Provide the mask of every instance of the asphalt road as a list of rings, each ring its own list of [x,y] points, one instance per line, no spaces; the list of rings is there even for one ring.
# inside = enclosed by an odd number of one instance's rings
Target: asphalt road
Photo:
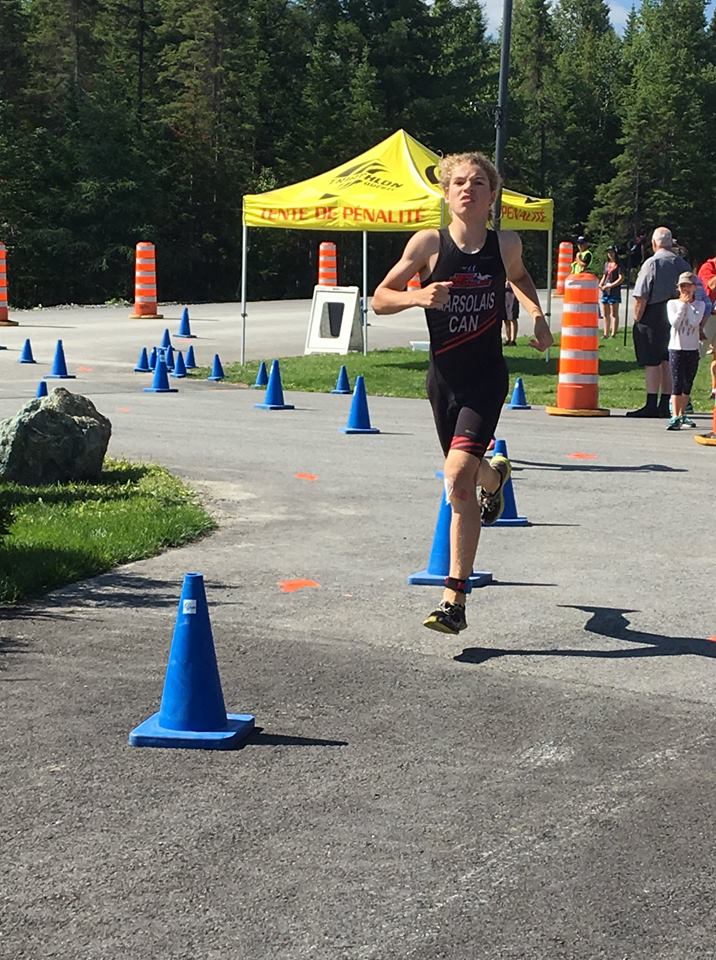
[[[198,542],[58,592],[36,604],[4,612],[0,633],[0,712],[4,732],[0,876],[0,953],[8,958],[334,960],[699,960],[716,956],[711,901],[716,879],[712,818],[716,637],[712,587],[716,573],[708,496],[715,476],[712,448],[697,446],[689,432],[667,433],[660,421],[551,418],[539,409],[503,413],[500,432],[510,447],[517,504],[532,526],[484,530],[477,564],[496,578],[470,598],[468,630],[457,639],[430,633],[420,622],[440,594],[405,582],[427,559],[440,495],[439,452],[425,401],[369,398],[371,416],[381,435],[349,437],[340,432],[351,398],[292,393],[295,412],[258,412],[255,391],[193,382],[169,397],[141,393],[146,379],[126,371],[100,334],[72,355],[84,370],[69,388],[88,395],[114,424],[110,454],[165,463],[196,485],[221,523],[218,532]],[[255,713],[260,729],[241,750],[226,753],[128,748],[127,733],[158,706],[183,573],[204,572],[227,709]],[[32,392],[39,372],[0,352],[0,416],[10,416]],[[278,584],[294,577],[315,580],[320,586],[287,593]],[[25,326],[1,334],[21,344]]]

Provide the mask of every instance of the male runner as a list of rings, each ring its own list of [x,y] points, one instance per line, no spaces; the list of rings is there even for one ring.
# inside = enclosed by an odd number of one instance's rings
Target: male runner
[[[480,152],[445,156],[440,163],[440,180],[452,217],[449,228],[423,230],[411,236],[400,259],[376,289],[372,303],[375,314],[393,314],[416,305],[425,308],[430,338],[430,365],[426,384],[439,438],[445,454],[444,474],[446,494],[453,510],[450,534],[450,570],[442,601],[423,623],[429,628],[454,635],[465,628],[465,579],[472,573],[481,527],[498,519],[504,507],[503,488],[511,473],[508,459],[495,455],[491,464],[482,458],[495,430],[508,389],[508,371],[502,354],[501,329],[505,314],[504,292],[506,278],[534,322],[533,347],[544,352],[553,342],[533,281],[522,262],[522,244],[517,232],[486,229],[496,195],[499,177],[493,164]],[[420,290],[406,290],[407,281],[419,271],[422,285]],[[482,487],[479,503],[476,487]]]

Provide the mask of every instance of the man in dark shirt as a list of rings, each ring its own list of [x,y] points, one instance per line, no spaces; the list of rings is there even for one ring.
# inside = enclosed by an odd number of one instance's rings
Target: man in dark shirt
[[[482,523],[495,522],[504,507],[502,491],[511,471],[507,457],[495,456],[490,465],[483,456],[495,429],[508,388],[506,364],[502,355],[501,328],[505,313],[504,297],[505,279],[509,280],[517,297],[534,319],[533,347],[544,352],[553,342],[533,282],[522,261],[522,244],[517,233],[510,231],[492,232],[487,227],[498,184],[498,175],[492,163],[481,153],[449,155],[440,162],[440,180],[453,219],[445,230],[426,229],[411,236],[401,258],[375,290],[372,306],[376,314],[394,314],[413,306],[424,307],[430,336],[430,361],[428,391],[440,442],[445,454],[444,471],[446,494],[452,508],[450,566],[442,603],[423,621],[428,628],[454,634],[465,628],[465,581],[472,571]],[[422,289],[406,290],[406,284],[416,272],[420,273]],[[475,488],[482,487],[479,502]]]

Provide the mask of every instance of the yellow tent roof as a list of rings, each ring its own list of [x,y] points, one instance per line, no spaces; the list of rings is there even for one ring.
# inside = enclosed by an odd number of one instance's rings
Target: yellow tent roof
[[[439,157],[404,131],[400,130],[357,157],[329,171],[304,181],[258,195],[245,195],[243,199],[244,224],[257,227],[343,231],[412,231],[429,227],[438,228],[449,223],[449,216],[438,181],[437,168]],[[505,229],[548,230],[553,220],[553,200],[529,197],[503,189],[501,227]]]

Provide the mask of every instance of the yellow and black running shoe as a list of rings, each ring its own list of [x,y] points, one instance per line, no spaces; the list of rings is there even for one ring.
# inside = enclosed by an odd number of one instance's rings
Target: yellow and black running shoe
[[[504,510],[504,488],[511,475],[511,464],[507,457],[501,454],[497,454],[492,457],[490,465],[499,472],[501,478],[499,486],[495,492],[491,493],[481,490],[480,498],[481,516],[482,524],[486,526],[490,525],[500,518]]]
[[[467,625],[464,605],[451,603],[449,601],[443,600],[435,610],[428,615],[424,622],[424,626],[437,631],[454,635],[465,629]]]

